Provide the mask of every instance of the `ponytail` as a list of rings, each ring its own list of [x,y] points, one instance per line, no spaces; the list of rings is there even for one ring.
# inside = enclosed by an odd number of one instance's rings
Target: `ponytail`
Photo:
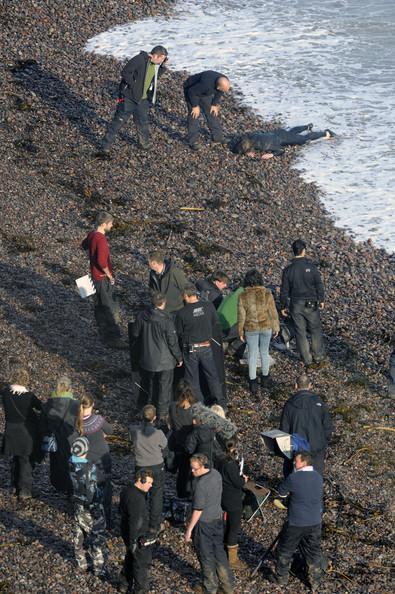
[[[80,399],[80,405],[79,414],[77,418],[76,425],[76,429],[81,436],[84,434],[83,431],[83,425],[84,409],[88,408],[94,405],[94,402],[92,397],[88,395],[83,395]]]

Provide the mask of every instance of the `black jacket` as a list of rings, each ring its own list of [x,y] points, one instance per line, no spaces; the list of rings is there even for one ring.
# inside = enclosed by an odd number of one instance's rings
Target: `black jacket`
[[[27,456],[34,455],[35,458],[40,458],[40,441],[39,418],[35,413],[41,411],[42,405],[36,396],[31,392],[15,393],[8,387],[0,392],[0,403],[3,403],[5,418],[5,425],[3,447],[2,453],[8,456]]]
[[[164,271],[160,274],[155,273],[153,270],[150,270],[149,281],[149,288],[154,291],[163,293],[167,297],[166,311],[171,313],[180,309],[183,307],[183,300],[182,295],[187,283],[187,280],[183,271],[175,266],[175,264],[169,259],[165,259],[165,266]]]
[[[284,269],[282,279],[280,297],[281,309],[287,307],[289,299],[293,303],[309,300],[316,301],[320,303],[324,301],[324,288],[320,273],[315,264],[310,259],[297,257]]]
[[[126,547],[132,549],[137,542],[139,537],[143,536],[147,533],[149,526],[149,517],[145,493],[139,489],[134,485],[123,487],[120,496],[120,502],[119,507],[121,518],[120,529],[121,527],[121,535]]]
[[[188,454],[192,455],[197,453],[206,455],[211,464],[213,460],[214,448],[215,430],[208,426],[209,425],[195,425],[186,438],[185,443],[185,450]]]
[[[280,430],[290,434],[297,433],[309,441],[312,453],[320,452],[326,448],[330,439],[332,432],[332,423],[329,411],[326,405],[318,395],[306,390],[300,390],[290,397],[283,408],[280,424]]]
[[[222,336],[221,327],[217,313],[212,303],[200,300],[195,303],[188,303],[177,313],[176,320],[176,327],[179,338],[183,345],[189,345],[209,341],[213,338],[219,342],[218,337]]]
[[[142,100],[145,77],[148,64],[150,59],[148,53],[142,50],[140,53],[127,62],[121,73],[121,81],[119,89],[119,97],[132,100],[138,103]],[[158,71],[158,80],[165,70],[161,64]],[[149,89],[148,98],[153,92],[153,88]]]
[[[193,107],[198,106],[201,98],[204,97],[212,97],[211,105],[218,105],[223,95],[221,91],[217,90],[217,79],[225,75],[215,71],[209,70],[190,76],[184,83],[184,91],[187,102]]]
[[[244,478],[240,474],[240,464],[235,460],[224,459],[218,464],[218,469],[222,477],[223,485],[222,498],[221,505],[224,511],[234,511],[242,509],[244,493],[243,489],[245,484]]]
[[[177,363],[182,360],[182,355],[179,346],[175,327],[173,321],[167,313],[159,309],[151,309],[140,313],[131,328],[131,334],[133,338],[139,341],[140,351],[139,363],[141,368],[152,372],[156,372],[173,369]]]
[[[215,308],[218,309],[223,299],[223,294],[211,280],[202,278],[196,282],[196,286],[199,292],[202,299],[212,302]]]

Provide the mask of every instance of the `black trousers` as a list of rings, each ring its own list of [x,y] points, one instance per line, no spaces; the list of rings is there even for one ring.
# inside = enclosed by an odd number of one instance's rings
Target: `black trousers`
[[[109,125],[102,142],[102,150],[108,150],[113,143],[118,132],[124,126],[132,115],[136,126],[139,139],[145,143],[149,141],[148,113],[149,109],[148,99],[143,100],[138,103],[128,99],[125,99],[123,103],[118,103],[113,119]]]
[[[177,475],[176,484],[177,496],[181,499],[190,497],[191,493],[191,483],[190,460],[190,456],[185,452],[175,452],[175,465],[177,469]]]
[[[129,549],[125,555],[123,572],[129,586],[133,588],[133,592],[141,594],[145,593],[149,591],[148,575],[150,566],[152,562],[152,546],[139,548],[139,547],[132,553]]]
[[[120,336],[120,331],[116,321],[119,319],[119,307],[114,294],[114,287],[106,277],[104,280],[92,280],[96,290],[95,299],[95,317],[100,337],[105,342],[118,339]]]
[[[304,301],[291,303],[290,313],[295,326],[296,345],[302,359],[305,364],[311,364],[313,360],[320,363],[325,357],[325,353],[324,342],[319,310],[306,307]],[[311,353],[306,331],[310,332],[311,340]]]
[[[218,117],[211,114],[210,109],[212,105],[213,96],[205,96],[200,98],[199,105],[200,108],[203,113],[214,141],[222,141],[224,137],[222,127]],[[193,118],[191,114],[192,106],[184,92],[188,111],[187,123],[188,131],[187,140],[190,145],[195,144],[199,136],[200,128],[199,118]]]
[[[164,418],[168,415],[169,411],[170,400],[172,399],[173,387],[174,369],[173,369],[154,372],[143,370],[143,387],[146,393],[147,399],[151,404],[151,402],[157,407],[157,416],[159,419]]]
[[[310,132],[306,134],[300,134],[307,130],[309,126],[305,126],[299,126],[289,129],[291,130],[280,129],[274,132],[277,136],[282,146],[289,145],[302,145],[312,140],[316,140],[325,136],[325,132],[321,131]]]
[[[321,562],[321,524],[306,527],[290,526],[287,522],[283,527],[277,549],[278,553],[278,558],[276,568],[277,575],[282,576],[287,576],[292,560],[292,558],[298,546],[308,566],[318,568]]]
[[[236,510],[226,511],[225,537],[224,541],[227,546],[234,546],[238,544],[238,540],[240,531],[243,509],[241,508]]]
[[[12,484],[16,490],[16,494],[24,494],[31,495],[32,487],[32,473],[34,465],[31,456],[27,455],[28,456],[13,456],[11,464],[11,474]]]
[[[219,404],[223,401],[223,392],[218,373],[212,349],[210,346],[197,348],[192,352],[184,348],[183,359],[184,357],[185,380],[192,384],[197,399],[204,403],[204,399],[200,385],[199,373],[201,372],[206,379],[211,399]]]
[[[227,556],[224,547],[223,537],[224,535],[222,518],[211,522],[198,522],[193,531],[193,543],[195,547],[201,567],[205,591],[209,594],[216,594],[220,586],[224,594],[233,594],[233,577],[229,565]]]
[[[153,484],[149,492],[149,528],[155,531],[159,531],[161,523],[163,507],[164,481],[165,473],[164,468],[164,464],[160,464],[158,465],[140,467],[136,465],[136,472],[143,468],[146,470],[151,470],[153,474]]]

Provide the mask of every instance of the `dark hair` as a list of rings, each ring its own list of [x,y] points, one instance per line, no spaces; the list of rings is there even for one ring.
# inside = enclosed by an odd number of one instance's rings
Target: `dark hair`
[[[302,374],[298,376],[296,383],[298,388],[304,389],[308,388],[311,382],[309,377],[306,373],[302,373]]]
[[[136,471],[135,476],[135,482],[141,481],[143,484],[145,483],[147,478],[149,478],[153,479],[153,472],[149,469],[144,469],[144,468]]]
[[[167,299],[165,295],[159,292],[154,292],[152,295],[152,302],[154,306],[155,307],[159,307],[166,303],[167,301]]]
[[[302,240],[300,239],[296,239],[292,244],[292,249],[295,256],[299,256],[306,247],[306,243]]]
[[[263,279],[261,274],[258,270],[254,269],[252,269],[246,272],[243,283],[244,288],[245,287],[263,286]]]
[[[185,380],[180,380],[177,385],[176,390],[176,402],[179,407],[186,401],[192,406],[196,402],[196,398],[191,384]]]
[[[298,456],[300,457],[301,461],[306,462],[308,466],[311,466],[312,464],[312,458],[311,453],[303,450],[299,450],[301,451],[296,451],[294,455],[294,459]]]
[[[190,284],[187,284],[184,289],[182,294],[188,297],[196,296],[198,294],[198,290],[197,289],[194,285]]]
[[[101,211],[97,214],[96,219],[96,225],[99,226],[106,223],[113,221],[114,217],[111,214],[106,211]]]
[[[212,281],[218,281],[223,282],[228,284],[230,281],[230,279],[228,275],[222,271],[218,270],[212,276]]]
[[[201,453],[196,453],[191,456],[190,461],[194,460],[198,462],[201,466],[208,468],[209,467],[209,463],[208,458],[205,454]]]
[[[163,251],[159,250],[155,250],[149,253],[149,261],[153,261],[158,263],[160,264],[164,263],[165,255],[165,254]]]
[[[157,45],[153,47],[150,53],[153,54],[160,56],[158,55],[165,55],[166,57],[168,56],[168,52],[166,48],[164,46],[160,45]]]
[[[226,442],[226,457],[228,461],[235,460],[236,460],[238,455],[237,448],[237,441],[236,439],[232,439]]]

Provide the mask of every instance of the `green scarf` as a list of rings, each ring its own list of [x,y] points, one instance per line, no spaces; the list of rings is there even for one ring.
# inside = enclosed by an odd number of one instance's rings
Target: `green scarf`
[[[59,394],[54,391],[51,393],[51,397],[54,398],[74,398],[74,396],[72,392],[63,392],[59,393]]]

